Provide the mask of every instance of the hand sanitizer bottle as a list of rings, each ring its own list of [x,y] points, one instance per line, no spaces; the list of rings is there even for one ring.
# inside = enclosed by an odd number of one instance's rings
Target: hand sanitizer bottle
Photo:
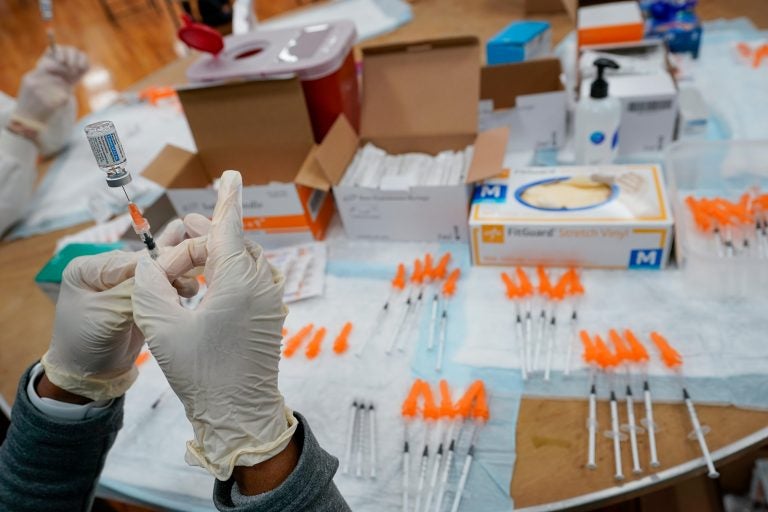
[[[612,163],[616,155],[618,143],[618,134],[621,111],[621,106],[619,100],[609,96],[609,86],[604,76],[605,68],[618,69],[619,65],[610,59],[600,58],[593,63],[597,68],[597,78],[592,82],[589,97],[582,98],[578,103],[575,114],[575,147],[576,163],[585,165],[606,164]]]

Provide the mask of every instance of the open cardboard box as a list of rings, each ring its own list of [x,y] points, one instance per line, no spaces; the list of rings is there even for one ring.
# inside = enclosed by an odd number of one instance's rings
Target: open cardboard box
[[[225,169],[239,170],[243,177],[243,216],[246,237],[266,247],[296,244],[323,238],[333,212],[333,200],[329,190],[330,184],[319,167],[315,154],[325,143],[315,146],[300,82],[295,78],[273,80],[259,80],[180,89],[178,93],[197,147],[197,154],[172,146],[166,146],[144,171],[143,176],[166,188],[168,197],[179,217],[194,212],[209,216],[213,214],[217,193],[210,185]]]
[[[483,67],[481,71],[481,127],[509,126],[511,136],[508,142],[510,151],[518,150],[559,148],[564,144],[566,133],[566,112],[567,96],[560,78],[562,70],[559,58],[544,58],[520,63]]]
[[[332,183],[335,199],[345,229],[349,237],[385,240],[426,241],[468,241],[467,217],[472,184],[501,172],[508,130],[501,128],[477,133],[479,85],[480,45],[475,37],[453,37],[449,38],[364,48],[363,53],[363,94],[361,132],[359,137],[343,117],[339,118],[315,154],[328,181]],[[434,155],[445,150],[462,150],[474,144],[474,153],[465,184],[446,186],[419,186],[398,190],[344,186],[339,184],[357,149],[368,141],[392,154],[420,152]]]

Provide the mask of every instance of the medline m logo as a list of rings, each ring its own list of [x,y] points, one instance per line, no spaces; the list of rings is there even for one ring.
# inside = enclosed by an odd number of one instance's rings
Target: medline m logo
[[[638,268],[636,269],[644,268],[648,269],[661,267],[662,253],[662,249],[639,249],[637,250],[632,250],[630,255],[629,268]]]
[[[501,202],[505,202],[507,191],[507,185],[497,185],[483,184],[476,187],[474,197],[475,201]]]

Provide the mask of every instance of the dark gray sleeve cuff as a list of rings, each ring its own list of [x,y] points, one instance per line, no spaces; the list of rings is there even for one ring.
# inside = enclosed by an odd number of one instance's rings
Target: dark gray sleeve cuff
[[[253,511],[266,512],[276,511],[285,512],[307,510],[328,512],[349,511],[350,509],[333,482],[333,478],[338,468],[338,460],[320,447],[304,417],[294,411],[299,423],[294,438],[298,443],[301,452],[297,466],[288,478],[277,488],[269,492],[247,498],[247,503],[240,505],[234,505],[232,499],[232,487],[236,485],[232,477],[227,482],[216,481],[214,489],[214,502],[218,510],[226,512],[249,512]]]
[[[84,511],[89,509],[93,499],[96,482],[103,467],[106,455],[122,425],[124,397],[117,399],[111,405],[92,417],[84,420],[65,420],[52,417],[36,409],[26,394],[31,372],[29,368],[22,377],[12,411],[11,423],[6,440],[0,448],[0,509],[4,510],[44,512],[58,510]]]

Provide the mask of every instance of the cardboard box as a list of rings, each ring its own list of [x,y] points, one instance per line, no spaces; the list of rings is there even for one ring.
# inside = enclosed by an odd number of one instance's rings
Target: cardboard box
[[[197,147],[197,154],[172,146],[166,146],[142,174],[167,189],[167,196],[179,216],[194,212],[212,216],[217,194],[210,185],[225,169],[239,170],[243,177],[243,212],[246,237],[268,248],[307,242],[323,238],[333,212],[333,202],[329,183],[317,162],[316,153],[325,143],[315,146],[300,82],[297,78],[240,82],[209,86],[181,88],[178,93]]]
[[[481,91],[480,124],[481,130],[499,126],[508,126],[510,135],[507,148],[512,151],[524,151],[530,149],[543,149],[558,148],[562,146],[566,137],[566,128],[567,96],[560,78],[562,71],[559,58],[546,58],[533,61],[499,66],[486,66],[481,71]]]
[[[549,23],[544,21],[517,21],[512,23],[488,40],[486,44],[486,64],[493,65],[515,63],[538,58],[551,53],[552,42],[551,27]]]
[[[636,0],[631,0],[579,7],[577,13],[577,32],[578,46],[627,42],[643,40],[644,34],[644,19],[639,5]]]
[[[643,75],[614,75],[608,78],[609,88],[609,95],[619,99],[622,106],[621,118],[619,128],[619,141],[618,154],[623,156],[646,152],[659,152],[675,139],[675,132],[678,113],[677,89],[674,81],[668,72],[662,70],[655,74]],[[581,85],[581,97],[589,94],[590,81],[586,78]]]
[[[332,183],[337,206],[347,235],[356,238],[415,241],[467,241],[467,216],[472,184],[501,172],[508,130],[501,128],[477,133],[478,105],[480,82],[480,43],[474,36],[449,38],[364,48],[363,53],[363,98],[360,137],[341,116],[317,151],[317,158],[327,178]],[[338,185],[359,146],[369,142],[393,154],[420,152],[434,155],[445,150],[461,150],[474,144],[474,153],[465,184],[448,186],[421,186],[400,190],[388,190]]]
[[[476,187],[470,214],[471,246],[474,265],[526,265],[541,264],[557,266],[573,265],[577,266],[622,269],[633,268],[662,269],[668,260],[672,238],[673,222],[661,169],[656,164],[594,167],[535,167],[520,169],[486,182]],[[606,198],[586,206],[564,209],[551,205],[533,204],[527,194],[536,187],[547,187],[572,178],[602,181]]]

